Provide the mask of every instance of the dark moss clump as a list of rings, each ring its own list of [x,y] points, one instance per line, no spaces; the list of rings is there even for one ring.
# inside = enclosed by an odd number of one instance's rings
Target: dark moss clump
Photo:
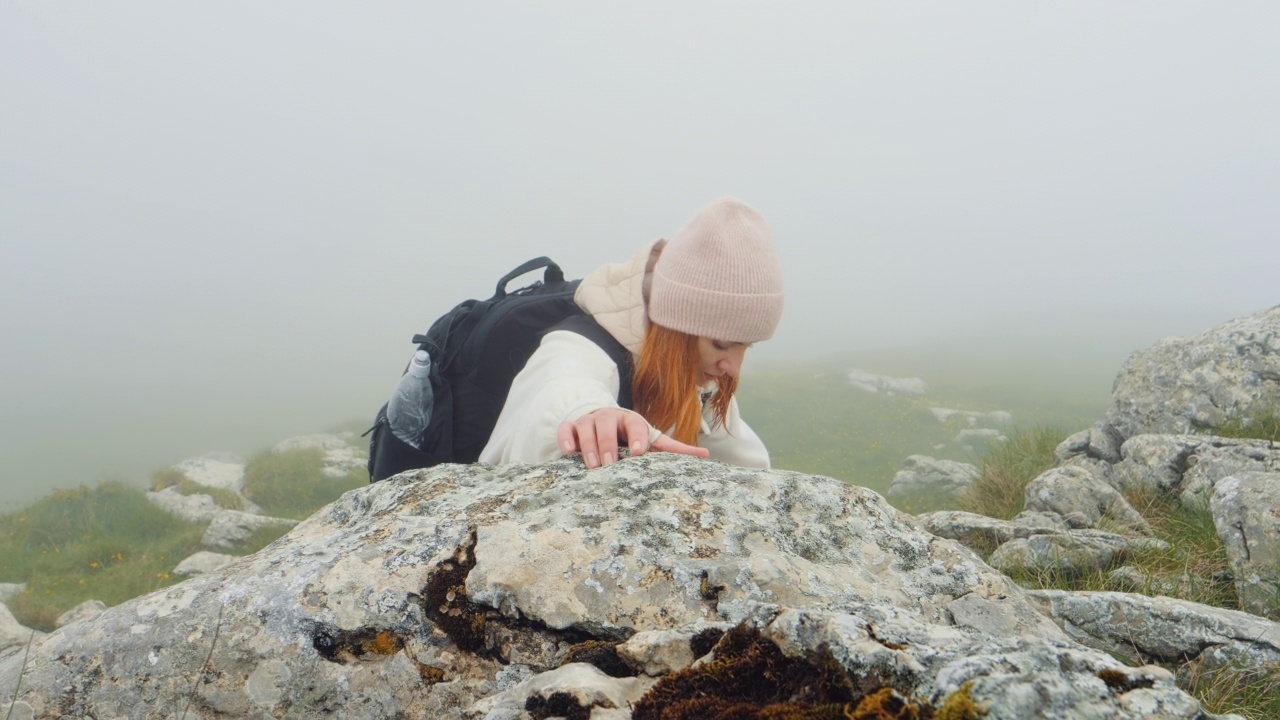
[[[707,628],[696,633],[690,640],[690,648],[694,658],[701,658],[711,651],[724,635],[726,631],[716,628]]]
[[[718,585],[711,583],[708,572],[704,570],[701,575],[699,590],[699,594],[704,600],[715,601],[719,599],[719,594],[727,588],[723,585]]]
[[[578,662],[591,664],[609,676],[618,678],[625,677],[634,677],[637,673],[624,662],[617,652],[617,644],[603,641],[590,640],[571,646],[565,655],[561,664],[565,664]]]
[[[926,704],[918,703],[902,696],[892,688],[881,688],[875,692],[864,696],[851,713],[846,712],[846,716],[851,720],[927,720],[934,717],[933,708]]]
[[[488,608],[471,602],[467,597],[465,589],[465,578],[476,563],[470,545],[460,549],[453,559],[441,563],[429,576],[422,597],[422,606],[427,617],[439,626],[452,641],[462,650],[485,655],[485,634]]]
[[[580,705],[576,698],[567,692],[555,692],[545,698],[539,695],[530,696],[526,699],[525,710],[529,712],[535,720],[543,720],[554,717],[566,718],[568,720],[589,720],[590,709]]]
[[[428,686],[436,684],[444,681],[446,677],[444,669],[439,668],[415,661],[420,676],[424,684]]]
[[[714,658],[706,664],[677,672],[660,680],[633,708],[633,720],[699,720],[703,718],[726,718],[734,720],[846,720],[845,708],[854,699],[853,686],[836,663],[821,660],[816,664],[803,659],[785,657],[775,644],[762,636],[753,628],[741,625],[725,633],[716,646]]]
[[[1097,672],[1098,677],[1113,691],[1123,693],[1139,688],[1149,688],[1154,686],[1154,681],[1149,678],[1134,678],[1122,670],[1105,668]]]
[[[633,720],[703,720],[710,717],[725,720],[977,720],[984,712],[969,698],[967,685],[947,699],[940,710],[924,700],[911,698],[891,687],[881,687],[862,695],[836,659],[828,651],[809,658],[787,658],[774,643],[744,623],[719,636],[703,630],[690,643],[695,655],[701,657],[708,651],[715,653],[709,662],[677,672],[658,681],[633,707]]]

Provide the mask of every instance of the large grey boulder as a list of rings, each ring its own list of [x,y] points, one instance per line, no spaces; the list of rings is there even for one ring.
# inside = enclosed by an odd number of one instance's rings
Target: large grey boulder
[[[1150,348],[1133,353],[1124,364],[1113,385],[1112,402],[1106,417],[1107,424],[1125,439],[1141,433],[1179,434],[1208,430],[1221,425],[1234,415],[1248,415],[1258,410],[1273,409],[1280,405],[1280,305],[1264,311],[1235,319],[1192,338],[1166,338]]]
[[[787,472],[746,470],[684,457],[653,453],[590,472],[570,460],[535,466],[444,466],[405,474],[348,493],[267,548],[202,576],[122,604],[35,642],[17,699],[36,716],[137,717],[172,717],[189,704],[199,718],[338,717],[526,718],[517,686],[560,667],[572,644],[588,638],[615,643],[651,630],[691,634],[706,626],[748,622],[792,654],[827,653],[859,684],[889,683],[903,693],[936,701],[968,684],[975,701],[989,703],[992,717],[1140,718],[1157,708],[1166,718],[1203,718],[1199,706],[1157,668],[1125,668],[1103,653],[1076,645],[1026,600],[1026,593],[957,543],[929,534],[874,493],[827,478]],[[600,697],[599,717],[627,718],[623,689],[579,668],[553,678],[569,695]],[[0,659],[0,688],[15,688],[22,664],[12,656]],[[591,678],[589,686],[571,687],[573,675]],[[667,653],[667,666],[688,661]]]
[[[979,469],[972,464],[920,455],[909,455],[903,464],[903,469],[896,473],[887,494],[891,500],[910,498],[917,495],[942,496],[954,498],[969,488],[979,475]]]
[[[1210,505],[1216,530],[1225,547],[1242,609],[1254,614],[1280,621],[1280,473],[1253,472],[1224,478],[1216,484]]]

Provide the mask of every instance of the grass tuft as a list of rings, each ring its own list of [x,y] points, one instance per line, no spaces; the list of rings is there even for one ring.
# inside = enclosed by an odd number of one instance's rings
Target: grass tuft
[[[1207,673],[1200,673],[1192,670],[1187,690],[1201,701],[1204,710],[1216,714],[1236,713],[1250,720],[1273,720],[1280,717],[1280,663],[1269,663],[1259,666],[1247,666],[1242,664],[1220,669]]]
[[[958,504],[962,510],[1001,519],[1011,519],[1024,508],[1024,489],[1029,482],[1055,464],[1054,450],[1066,438],[1067,433],[1052,427],[1036,427],[1029,430],[1012,434],[1007,442],[992,447],[981,459],[979,477],[959,499]]]

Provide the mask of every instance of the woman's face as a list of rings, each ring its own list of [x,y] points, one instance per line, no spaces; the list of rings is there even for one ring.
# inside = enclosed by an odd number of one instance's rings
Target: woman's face
[[[746,350],[751,346],[747,343],[723,341],[699,336],[698,341],[699,369],[701,373],[699,380],[700,384],[710,382],[724,374],[736,378],[739,374]]]

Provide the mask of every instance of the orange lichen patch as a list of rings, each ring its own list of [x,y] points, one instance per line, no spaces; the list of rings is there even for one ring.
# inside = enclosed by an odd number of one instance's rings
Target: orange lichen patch
[[[403,641],[395,634],[389,631],[380,631],[362,645],[365,652],[381,655],[390,655],[399,651],[403,646]]]

